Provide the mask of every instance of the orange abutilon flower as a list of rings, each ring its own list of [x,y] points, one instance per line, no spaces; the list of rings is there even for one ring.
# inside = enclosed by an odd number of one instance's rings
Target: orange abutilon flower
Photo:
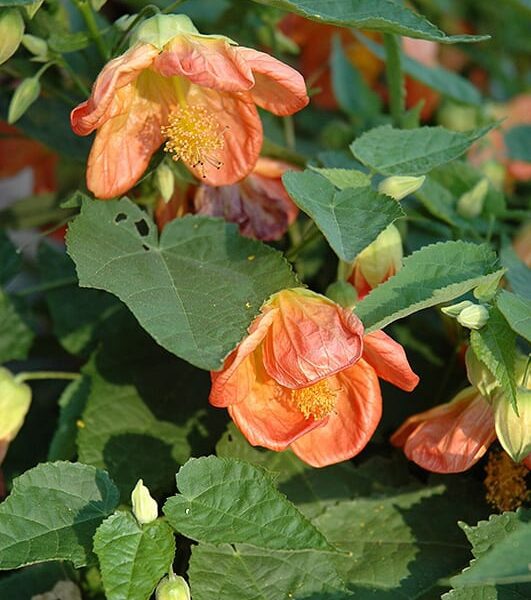
[[[406,390],[413,390],[419,378],[412,372],[402,347],[381,331],[364,336],[363,324],[351,311],[341,307],[325,297],[302,288],[282,290],[271,297],[249,328],[249,334],[228,357],[222,370],[212,373],[211,405],[228,408],[231,417],[250,443],[278,451],[290,448],[304,461],[314,466],[321,467],[351,458],[361,451],[372,435],[380,419],[382,403],[378,376]]]
[[[262,144],[263,134],[257,106],[279,115],[290,115],[303,108],[308,102],[304,80],[297,71],[265,53],[239,46],[224,36],[201,35],[186,15],[157,15],[143,23],[136,33],[130,49],[107,64],[97,78],[90,97],[71,112],[72,129],[81,136],[98,130],[88,161],[87,186],[98,198],[111,198],[127,191],[137,182],[146,168],[153,153],[165,142],[165,149],[177,160],[182,160],[193,173],[207,184],[216,186],[231,184],[245,177],[256,164]]]

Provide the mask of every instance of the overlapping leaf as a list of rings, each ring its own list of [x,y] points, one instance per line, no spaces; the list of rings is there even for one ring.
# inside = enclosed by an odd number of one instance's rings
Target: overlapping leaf
[[[512,329],[515,332],[531,343],[531,300],[523,298],[505,290],[502,290],[496,299],[496,303],[497,307],[501,312]]]

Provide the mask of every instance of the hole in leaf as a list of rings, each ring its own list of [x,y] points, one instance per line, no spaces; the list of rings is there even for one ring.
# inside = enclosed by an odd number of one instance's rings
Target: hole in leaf
[[[142,245],[142,246],[145,251],[149,251],[151,249],[145,244]]]
[[[135,222],[135,226],[139,234],[144,237],[148,235],[149,231],[149,227],[145,219],[139,219],[141,220]]]
[[[127,219],[127,215],[124,213],[119,213],[115,216],[114,221],[116,223],[118,223],[123,221]]]

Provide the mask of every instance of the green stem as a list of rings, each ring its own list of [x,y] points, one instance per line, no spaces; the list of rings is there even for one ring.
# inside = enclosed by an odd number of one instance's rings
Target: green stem
[[[37,371],[33,372],[22,372],[17,374],[14,379],[18,383],[22,383],[31,380],[63,379],[66,380],[75,380],[79,378],[81,374],[77,373],[56,371]]]
[[[90,96],[90,91],[88,88],[81,80],[70,65],[65,59],[61,59],[60,66],[68,73],[72,80],[75,85],[82,94],[86,97]]]
[[[173,12],[175,8],[176,8],[181,4],[187,0],[176,0],[160,12],[164,13],[162,14],[167,14]]]
[[[150,4],[142,8],[135,18],[131,23],[123,32],[113,49],[112,55],[118,54],[128,35],[144,17],[150,13],[156,14],[160,13],[160,9],[155,5]]]
[[[283,117],[284,136],[287,148],[291,151],[295,151],[296,143],[295,130],[293,118],[292,116]]]
[[[353,269],[353,264],[349,262],[344,261],[340,258],[338,262],[337,273],[337,281],[347,281],[351,274]]]
[[[18,292],[14,292],[14,295],[21,297],[28,296],[32,294],[61,288],[64,287],[75,284],[77,284],[77,278],[71,277],[56,280],[56,281],[45,284],[41,284],[29,287],[25,289]]]
[[[293,247],[286,253],[286,257],[290,262],[294,262],[302,250],[304,249],[314,241],[321,235],[319,229],[313,224],[313,225],[307,235],[297,246]]]
[[[389,98],[390,110],[394,126],[398,128],[402,127],[405,108],[405,92],[402,65],[402,54],[399,39],[395,34],[384,34],[384,44],[386,55],[386,69],[387,81],[389,92]]]
[[[104,42],[94,16],[89,0],[73,0],[81,14],[90,34],[102,58],[106,62],[109,58],[108,50]]]

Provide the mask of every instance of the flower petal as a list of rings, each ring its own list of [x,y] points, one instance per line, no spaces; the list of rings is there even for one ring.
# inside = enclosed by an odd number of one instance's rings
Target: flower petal
[[[158,53],[157,49],[149,44],[143,44],[132,48],[120,56],[108,62],[98,76],[92,90],[90,98],[71,111],[71,125],[74,132],[79,135],[88,135],[120,111],[121,98],[116,98],[117,91],[133,82],[143,70],[149,68]]]
[[[259,445],[276,451],[280,451],[286,448],[299,437],[316,428],[325,426],[327,419],[316,420],[311,417],[306,419],[296,407],[290,407],[291,391],[279,385],[271,378],[267,374],[261,365],[256,362],[256,380],[250,392],[243,401],[228,407],[229,414],[243,434],[252,445]]]
[[[357,363],[335,376],[339,382],[342,389],[339,395],[335,411],[330,416],[327,424],[304,435],[291,444],[291,448],[299,458],[315,467],[321,467],[349,459],[358,454],[366,445],[372,436],[381,418],[382,406],[380,387],[376,373],[368,363],[361,358]]]
[[[226,40],[207,38],[190,35],[179,35],[172,40],[154,62],[153,68],[165,77],[180,76],[185,77],[191,82],[203,87],[213,88],[221,91],[236,92],[249,90],[254,84],[254,78],[250,67],[235,49]]]
[[[260,314],[252,323],[249,334],[227,358],[222,371],[211,371],[212,384],[209,401],[213,406],[225,407],[231,404],[243,401],[250,393],[256,379],[254,359],[251,355],[262,341],[278,311],[266,308],[267,312]]]
[[[410,391],[414,389],[419,381],[419,377],[412,371],[403,348],[403,347],[391,338],[382,331],[377,331],[364,336],[364,342],[363,357],[375,370],[379,377],[406,391]]]
[[[304,79],[300,73],[291,67],[269,55],[250,48],[240,47],[235,49],[251,68],[255,77],[255,84],[251,91],[254,100],[260,107],[280,116],[291,115],[305,107],[309,102]]]
[[[269,375],[283,386],[296,389],[308,386],[353,364],[360,358],[362,351],[363,326],[360,320],[350,311],[341,307],[324,297],[299,287],[293,290],[284,290],[275,295],[272,303],[281,310],[264,339],[263,348],[264,365]]]
[[[490,445],[496,438],[493,413],[490,405],[473,387],[469,387],[456,396],[453,401],[409,418],[391,437],[391,441],[394,445],[403,446],[405,455],[415,463],[427,470],[440,473],[455,473],[464,471],[471,467],[483,456]]]

